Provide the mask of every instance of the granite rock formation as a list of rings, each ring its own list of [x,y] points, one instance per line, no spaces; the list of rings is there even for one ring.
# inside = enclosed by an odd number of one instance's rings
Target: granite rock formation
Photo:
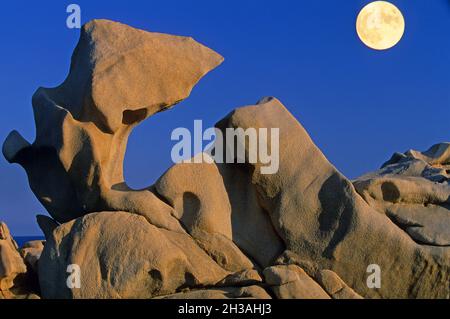
[[[35,92],[32,101],[36,127],[36,139],[31,145],[16,131],[11,132],[3,146],[3,154],[9,162],[17,162],[25,168],[32,190],[54,219],[59,222],[66,222],[91,212],[123,210],[145,216],[151,223],[172,230],[181,230],[171,208],[159,200],[148,190],[136,191],[129,188],[123,180],[123,163],[128,136],[136,125],[150,116],[174,105],[187,97],[193,87],[200,78],[223,61],[221,56],[190,38],[154,33],[138,30],[122,24],[105,20],[95,20],[83,26],[78,44],[75,48],[68,77],[61,85],[55,88],[40,88]]]
[[[364,297],[398,298],[419,297],[426,298],[447,297],[449,292],[450,260],[450,250],[444,247],[429,246],[417,244],[386,216],[370,206],[357,192],[351,182],[329,163],[323,154],[314,144],[304,129],[276,98],[265,98],[256,105],[239,108],[217,124],[219,128],[240,127],[244,129],[251,127],[279,127],[280,168],[276,174],[261,174],[261,163],[249,164],[249,177],[258,194],[259,203],[267,213],[276,232],[283,241],[286,250],[295,255],[295,259],[307,264],[315,271],[326,269],[336,272],[343,281]],[[371,264],[378,264],[383,271],[382,283],[381,289],[371,289],[366,285],[367,267]],[[394,254],[386,254],[386,250]]]
[[[39,298],[36,294],[37,290],[35,290],[29,270],[27,270],[27,266],[18,249],[18,246],[12,237],[6,224],[0,221],[0,299],[10,299]]]
[[[450,246],[450,143],[441,143],[433,146],[425,152],[410,150],[404,153],[396,153],[377,171],[364,175],[353,182],[358,192],[372,207],[385,214],[396,224],[408,233],[412,239],[421,244],[437,246]]]
[[[2,151],[8,161],[22,165],[27,172],[31,188],[52,217],[38,216],[38,222],[46,237],[45,247],[32,242],[21,250],[30,271],[36,268],[42,298],[311,298],[330,299],[389,298],[450,298],[449,197],[449,143],[440,144],[423,153],[412,151],[396,155],[378,171],[351,182],[331,164],[313,142],[303,127],[275,97],[264,98],[256,104],[238,108],[215,125],[222,133],[228,128],[279,128],[279,170],[273,174],[262,174],[263,161],[249,161],[249,150],[245,147],[245,163],[181,163],[173,166],[151,186],[142,190],[131,190],[123,179],[123,162],[128,136],[136,125],[157,112],[163,111],[186,98],[199,79],[222,62],[220,55],[189,38],[147,32],[106,20],[95,20],[82,27],[80,40],[74,52],[69,75],[61,86],[51,89],[38,88],[32,100],[37,129],[36,140],[31,145],[14,131],[7,137]],[[375,289],[367,285],[367,267],[374,264],[381,268],[381,287]],[[67,268],[73,264],[79,267],[79,285],[69,286]],[[24,263],[16,248],[8,246],[22,266],[9,274],[25,272]],[[12,275],[0,275],[1,279]]]

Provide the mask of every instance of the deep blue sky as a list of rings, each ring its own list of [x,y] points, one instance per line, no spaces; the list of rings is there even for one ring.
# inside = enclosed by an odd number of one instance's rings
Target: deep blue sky
[[[225,62],[201,81],[188,99],[171,110],[154,116],[136,128],[130,139],[125,165],[126,180],[133,187],[150,186],[170,165],[171,131],[178,126],[192,128],[194,119],[202,119],[209,127],[235,107],[252,104],[262,97],[270,95],[278,97],[304,126],[332,163],[351,179],[375,169],[394,152],[413,148],[422,150],[434,143],[450,140],[450,6],[449,0],[405,0],[393,1],[402,11],[406,21],[406,32],[400,43],[391,50],[381,52],[368,49],[358,39],[355,30],[355,20],[358,12],[369,0],[289,1],[166,1],[3,1],[0,5],[0,84],[1,100],[0,137],[1,143],[11,129],[17,129],[31,142],[34,138],[34,126],[30,98],[38,86],[57,86],[66,77],[72,51],[78,39],[79,30],[65,28],[66,6],[75,2],[81,6],[83,23],[95,18],[107,18],[148,30],[190,36],[214,49],[225,57]],[[0,219],[6,221],[15,235],[31,235],[40,233],[33,216],[46,212],[29,189],[25,172],[18,165],[9,165],[1,156],[0,163]]]

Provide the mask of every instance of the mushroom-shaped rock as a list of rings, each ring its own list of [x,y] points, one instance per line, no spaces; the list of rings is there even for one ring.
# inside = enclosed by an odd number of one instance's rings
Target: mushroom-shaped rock
[[[167,229],[183,232],[177,220],[172,217],[173,210],[159,199],[149,190],[133,191],[124,182],[123,163],[128,137],[133,127],[153,114],[164,110],[186,98],[200,78],[224,61],[221,56],[190,38],[142,31],[120,23],[105,20],[94,20],[83,26],[78,44],[73,53],[69,75],[61,85],[55,88],[38,88],[32,100],[36,126],[36,140],[31,145],[15,131],[8,136],[3,146],[3,153],[8,161],[21,164],[26,170],[32,190],[56,221],[65,222],[95,211],[126,211],[143,215],[152,223]]]

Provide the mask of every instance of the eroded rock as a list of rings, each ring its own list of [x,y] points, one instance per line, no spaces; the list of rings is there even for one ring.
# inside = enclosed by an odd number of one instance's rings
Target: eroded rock
[[[317,275],[318,282],[329,295],[334,299],[361,299],[363,298],[352,289],[353,288],[348,287],[338,275],[332,271],[328,270],[321,270]]]
[[[361,296],[376,298],[446,298],[449,294],[448,282],[450,253],[448,249],[425,246],[416,243],[385,216],[368,205],[355,190],[351,182],[332,166],[321,152],[314,144],[304,129],[276,98],[265,98],[257,104],[237,109],[216,125],[221,129],[230,128],[279,128],[279,169],[276,174],[268,175],[261,174],[260,168],[262,163],[249,164],[252,183],[257,191],[260,204],[270,215],[273,226],[284,242],[287,249],[299,255],[301,259],[308,263],[315,264],[316,269],[330,269],[336,273]],[[374,263],[382,267],[383,285],[379,290],[369,289],[366,284],[367,267]]]
[[[450,143],[442,143],[435,145],[425,152],[420,152],[412,150],[408,151],[403,154],[399,153],[394,154],[390,160],[384,164],[380,170],[362,176],[353,182],[357,191],[369,205],[391,218],[393,222],[404,230],[418,243],[437,246],[450,246],[450,187],[448,174],[450,166]]]
[[[172,215],[174,211],[162,202],[149,190],[135,191],[129,188],[123,180],[123,163],[128,137],[132,129],[139,123],[155,113],[162,111],[186,98],[198,80],[224,60],[221,56],[190,38],[142,31],[120,23],[104,20],[94,20],[83,26],[78,44],[73,54],[70,72],[65,82],[55,88],[39,88],[33,96],[33,107],[36,125],[36,140],[30,145],[15,131],[8,136],[3,146],[3,154],[9,162],[20,163],[26,170],[32,190],[54,219],[60,222],[66,222],[91,212],[102,211],[127,211],[144,216],[155,225],[168,229],[183,232],[178,222]]]
[[[264,270],[264,276],[266,283],[270,285],[276,296],[281,299],[330,299],[330,297],[317,282],[312,279],[303,269],[296,265],[278,265],[269,267]]]
[[[257,261],[259,265],[267,266],[280,250],[278,239],[273,233],[273,229],[267,216],[260,212],[260,207],[256,202],[250,203],[245,199],[249,209],[243,210],[232,204],[244,198],[236,198],[227,189],[227,183],[218,167],[214,162],[208,163],[196,163],[195,156],[190,163],[183,163],[175,165],[166,172],[156,183],[154,187],[156,193],[166,201],[176,211],[176,216],[184,226],[187,231],[197,242],[206,251],[223,267],[230,271],[238,271],[255,267],[253,260]],[[245,228],[241,224],[242,218],[246,218],[248,222]],[[270,241],[266,239],[271,237],[275,240]],[[200,154],[197,156],[209,156],[206,154]],[[250,260],[245,254],[252,258]]]
[[[27,268],[26,264],[18,250],[17,244],[12,237],[6,224],[0,221],[0,299],[39,299],[39,287],[36,286],[33,278],[32,269]]]
[[[173,165],[153,186],[139,191],[130,189],[123,179],[123,162],[128,136],[133,128],[151,115],[169,108],[187,97],[198,80],[223,61],[221,56],[190,38],[148,32],[107,20],[94,20],[83,27],[67,79],[57,88],[39,88],[33,96],[33,107],[36,124],[36,139],[31,145],[16,131],[11,132],[3,145],[3,154],[8,161],[22,165],[27,172],[31,188],[53,218],[38,215],[38,222],[47,239],[44,248],[41,241],[22,246],[21,252],[29,269],[37,270],[43,298],[270,298],[269,291],[277,298],[448,298],[450,294],[449,183],[450,143],[437,144],[425,152],[410,151],[396,154],[379,171],[363,176],[352,183],[331,164],[313,142],[302,126],[276,98],[265,98],[256,104],[237,109],[216,125],[223,131],[229,128],[279,129],[279,145],[268,145],[279,148],[279,168],[274,174],[263,174],[261,161],[251,163],[246,149],[246,163],[185,163]],[[0,298],[15,296],[35,297],[31,292],[17,293],[16,278],[26,272],[26,267],[6,226],[0,225]],[[366,283],[368,265],[377,264],[381,270],[381,289],[370,289]],[[75,281],[74,288],[68,282],[68,269],[73,272],[69,279]]]
[[[6,224],[0,221],[0,291],[7,291],[14,287],[15,283],[14,282],[19,276],[25,274],[27,271],[25,264],[18,251],[17,244],[11,236],[10,232]]]
[[[44,245],[45,241],[39,240],[34,240],[36,241],[31,241],[27,242],[20,248],[19,252],[25,262],[26,265],[31,269],[33,273],[37,274],[38,268],[38,261],[44,248]]]
[[[150,298],[160,295],[173,294],[183,289],[214,285],[229,274],[210,258],[195,242],[189,235],[162,229],[150,224],[141,216],[124,212],[102,212],[87,215],[56,227],[50,234],[46,234],[47,241],[39,262],[39,277],[43,298]],[[78,265],[80,272],[80,289],[70,289],[66,283],[68,276],[67,269],[68,265]]]

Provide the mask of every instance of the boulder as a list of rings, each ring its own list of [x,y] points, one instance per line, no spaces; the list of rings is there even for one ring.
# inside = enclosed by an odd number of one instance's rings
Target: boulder
[[[254,269],[246,269],[229,275],[217,284],[217,286],[229,287],[236,286],[234,287],[244,286],[259,285],[263,284],[263,280],[258,270]]]
[[[195,233],[193,237],[197,244],[223,268],[228,271],[232,272],[236,272],[251,268],[256,266],[231,240],[220,234],[212,234],[200,231]]]
[[[197,231],[206,232],[212,234],[219,234],[232,241],[231,208],[227,193],[221,176],[215,163],[196,163],[196,157],[202,158],[209,155],[201,153],[189,160],[191,162],[176,164],[161,176],[154,186],[157,193],[173,208],[176,213],[176,217],[181,221],[188,233],[194,236]]]
[[[288,250],[293,251],[305,262],[313,264],[316,269],[331,269],[361,296],[372,298],[446,298],[449,294],[448,278],[449,279],[450,253],[448,248],[440,248],[421,245],[415,242],[387,217],[368,205],[356,191],[352,183],[331,164],[313,142],[304,129],[280,102],[274,98],[265,98],[257,104],[237,109],[216,125],[223,133],[226,128],[279,128],[279,170],[274,174],[262,174],[261,167],[265,164],[260,161],[248,164],[248,144],[245,151],[248,170],[251,175],[251,181],[258,194],[258,201],[270,216],[274,228]],[[382,271],[382,284],[380,289],[370,289],[366,283],[368,265],[378,264]]]
[[[34,241],[30,241],[25,243],[19,250],[20,254],[25,262],[25,263],[33,273],[37,274],[38,268],[37,264],[43,250],[45,241],[40,240],[36,240]]]
[[[26,264],[19,253],[17,244],[12,237],[6,224],[0,221],[0,299],[39,299],[39,289],[35,284],[31,270],[27,268]]]
[[[299,267],[295,265],[278,265],[272,266],[267,268],[263,271],[265,282],[270,285],[275,286],[279,286],[288,283],[293,282],[298,280],[300,274],[303,275],[303,270]]]
[[[0,291],[4,292],[9,290],[15,286],[15,281],[22,275],[26,274],[27,270],[26,266],[18,251],[17,243],[13,239],[7,226],[4,222],[0,222]]]
[[[38,263],[41,255],[44,248],[45,241],[41,240],[33,240],[35,241],[30,241],[23,244],[19,250],[20,254],[24,261],[27,267],[27,280],[25,285],[32,291],[41,293],[40,292],[38,273]]]
[[[271,235],[272,228],[269,222],[259,233],[250,233],[261,218],[255,218],[251,224],[250,221],[244,235],[244,228],[234,227],[239,224],[239,216],[245,214],[250,218],[254,216],[254,211],[260,207],[255,203],[251,210],[243,210],[237,209],[231,205],[233,195],[228,192],[222,175],[217,166],[207,154],[201,153],[187,162],[174,165],[154,184],[154,192],[175,210],[176,216],[189,234],[196,240],[198,244],[212,256],[223,268],[234,272],[255,267],[252,259],[264,265],[270,261],[263,253],[270,250],[277,245],[277,241],[271,242],[265,240],[258,244],[248,243],[240,238],[253,236],[254,241],[257,242],[259,234],[264,239]],[[196,160],[203,157],[207,158],[207,162],[202,163]],[[251,258],[246,257],[245,252]],[[276,248],[276,253],[280,250]]]
[[[40,217],[39,222],[46,236],[47,240],[39,262],[39,279],[43,298],[149,298],[176,293],[184,289],[191,289],[207,286],[213,286],[230,274],[222,268],[201,249],[189,235],[171,231],[151,225],[141,216],[124,212],[101,212],[93,213],[61,225],[52,224],[47,217]],[[72,285],[68,285],[68,279],[74,280]],[[78,278],[80,285],[76,285]]]
[[[417,243],[436,246],[450,246],[450,186],[449,182],[450,162],[450,143],[441,143],[433,146],[425,152],[410,150],[404,153],[396,153],[379,170],[364,175],[353,181],[356,190],[370,206],[389,217],[392,221],[406,232]]]
[[[284,299],[330,299],[330,297],[315,280],[311,278],[303,269],[296,265],[277,265],[264,269],[264,276],[266,283],[270,285],[277,298]]]
[[[334,299],[362,299],[362,297],[358,294],[351,288],[345,284],[342,280],[337,274],[330,270],[321,270],[317,275],[318,282],[329,295]]]

